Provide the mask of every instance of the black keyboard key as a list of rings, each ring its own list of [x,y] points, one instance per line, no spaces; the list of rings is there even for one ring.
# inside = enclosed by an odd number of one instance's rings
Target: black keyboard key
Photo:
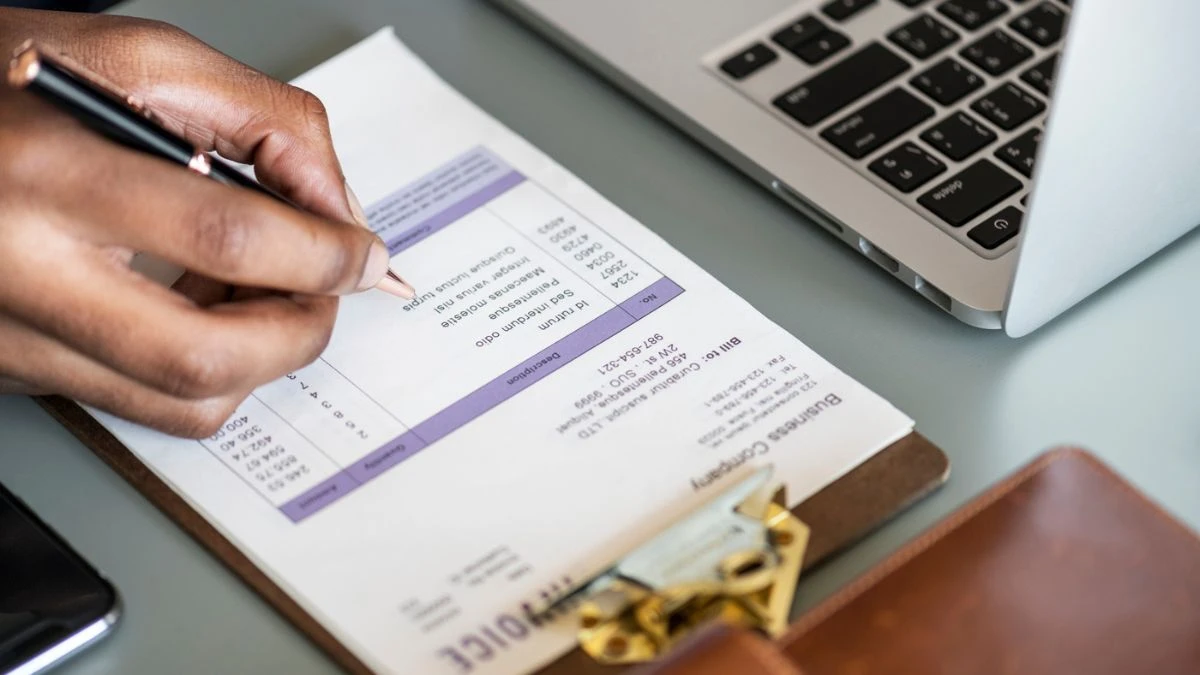
[[[1012,29],[1039,45],[1045,47],[1052,45],[1061,38],[1066,20],[1065,12],[1057,6],[1047,2],[1042,2],[1027,13],[1023,14],[1009,24]]]
[[[826,25],[814,16],[806,15],[772,35],[772,40],[785,49],[793,51],[828,30]]]
[[[997,76],[1002,74],[1021,62],[1032,56],[1032,51],[1027,47],[1000,30],[995,30],[964,49],[961,53],[967,59],[981,68],[990,75]]]
[[[841,33],[832,30],[828,30],[815,38],[795,49],[794,54],[799,58],[810,65],[816,65],[830,56],[850,45],[850,39]]]
[[[895,0],[906,7],[916,7],[927,1],[925,0]]]
[[[1031,177],[1038,147],[1042,138],[1042,129],[1033,128],[1028,130],[1019,137],[1000,147],[995,153],[996,157],[1027,177]]]
[[[1054,76],[1057,64],[1058,54],[1056,53],[1032,67],[1021,75],[1022,80],[1046,96],[1050,95],[1053,84]]]
[[[773,35],[772,40],[812,66],[850,45],[850,39],[842,34],[828,29],[826,25],[814,16],[806,15]]]
[[[724,72],[734,79],[741,80],[768,64],[777,59],[777,54],[763,43],[757,43],[723,62],[720,67]]]
[[[1008,11],[1002,0],[948,0],[938,6],[938,10],[967,30],[974,30]]]
[[[964,112],[957,112],[922,133],[920,138],[952,160],[961,161],[996,140],[996,134]]]
[[[920,204],[955,228],[967,223],[1005,198],[1021,189],[1021,182],[988,160],[982,159],[936,186],[917,200]]]
[[[906,142],[880,157],[869,165],[869,169],[900,191],[906,193],[910,192],[946,170],[946,165],[935,157],[912,142]]]
[[[929,15],[921,15],[889,33],[888,37],[890,41],[904,49],[915,57],[921,59],[928,58],[958,40],[958,34],[946,25]]]
[[[982,247],[991,251],[1018,234],[1024,213],[1015,206],[1009,206],[990,217],[968,232],[968,236]]]
[[[876,3],[878,0],[833,0],[822,7],[822,11],[832,19],[840,22],[848,19],[859,12]]]
[[[1045,109],[1044,103],[1015,84],[1007,83],[984,95],[970,107],[1001,128],[1010,131],[1015,129]]]
[[[898,56],[879,43],[871,43],[820,73],[774,99],[773,104],[805,126],[811,126],[821,121],[910,68],[909,62]]]
[[[869,154],[934,114],[934,109],[903,89],[897,88],[830,126],[820,135],[855,160]]]
[[[983,86],[983,78],[952,58],[946,58],[912,79],[911,84],[920,91],[942,105],[950,105]]]

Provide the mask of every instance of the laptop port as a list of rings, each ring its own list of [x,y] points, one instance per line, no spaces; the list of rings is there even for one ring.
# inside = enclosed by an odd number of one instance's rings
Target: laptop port
[[[858,248],[866,257],[893,274],[899,273],[899,265],[898,261],[875,247],[870,242],[859,236],[858,244]]]
[[[784,183],[778,180],[772,180],[771,185],[776,194],[811,220],[829,231],[839,235],[843,233],[843,229],[841,225],[822,213],[814,207],[798,193]]]
[[[919,276],[915,276],[915,289],[926,298],[942,309],[947,312],[951,312],[951,301],[949,296],[935,286],[929,283]]]

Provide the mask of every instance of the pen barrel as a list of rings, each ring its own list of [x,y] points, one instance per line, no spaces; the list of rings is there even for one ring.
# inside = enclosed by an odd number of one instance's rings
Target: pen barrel
[[[82,123],[114,141],[131,148],[159,156],[186,167],[196,152],[190,144],[162,129],[124,103],[115,100],[106,92],[64,70],[48,59],[41,59],[35,75],[24,85],[26,89],[56,105]]]
[[[134,108],[130,102],[78,75],[55,60],[47,58],[32,46],[27,46],[14,61],[9,76],[10,85],[25,89],[49,102],[90,128],[113,141],[135,150],[170,161],[226,185],[245,188],[290,205],[290,201],[229,164],[213,157],[162,127],[142,111]]]

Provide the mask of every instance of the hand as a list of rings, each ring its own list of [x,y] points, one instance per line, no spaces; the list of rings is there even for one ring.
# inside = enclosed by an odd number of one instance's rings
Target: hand
[[[58,393],[177,436],[210,436],[254,388],[315,360],[329,340],[339,295],[370,288],[387,272],[387,247],[366,228],[361,208],[346,186],[332,146],[323,106],[313,95],[274,80],[220,54],[172,26],[136,19],[0,9],[0,53],[7,54],[28,38],[68,56],[142,100],[174,132],[229,159],[254,164],[258,178],[313,214],[306,214],[249,191],[230,188],[103,139],[29,94],[0,85],[0,392]],[[172,291],[129,269],[134,252],[145,252],[189,270]]]

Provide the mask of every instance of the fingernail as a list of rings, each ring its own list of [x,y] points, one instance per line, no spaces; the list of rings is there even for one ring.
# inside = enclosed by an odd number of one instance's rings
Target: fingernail
[[[376,286],[387,277],[390,255],[385,245],[377,238],[370,249],[357,290],[363,291]]]
[[[369,222],[362,207],[361,203],[348,183],[344,183],[347,201],[353,217],[357,224],[365,228],[370,229]]]

